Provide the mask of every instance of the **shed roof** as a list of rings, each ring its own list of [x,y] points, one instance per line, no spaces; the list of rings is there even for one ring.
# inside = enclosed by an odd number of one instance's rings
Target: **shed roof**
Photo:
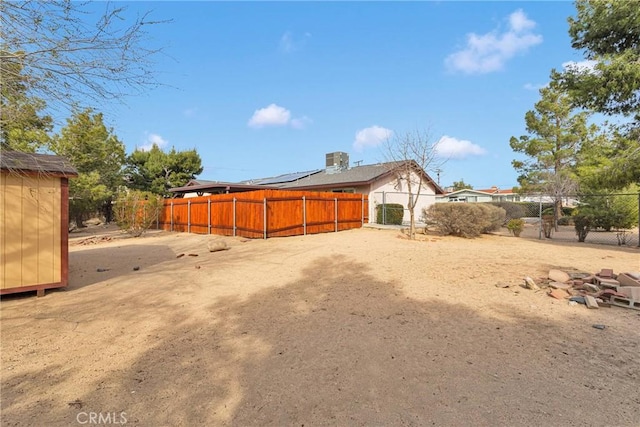
[[[77,176],[78,173],[69,160],[61,156],[44,154],[28,153],[10,150],[2,150],[0,153],[0,168],[4,171],[32,172],[60,176]]]

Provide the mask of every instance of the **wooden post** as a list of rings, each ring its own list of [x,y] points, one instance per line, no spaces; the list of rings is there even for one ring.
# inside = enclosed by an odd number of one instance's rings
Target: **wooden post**
[[[234,197],[233,200],[233,236],[236,237],[236,197]]]
[[[361,201],[361,226],[365,225],[364,224],[364,194],[362,194]]]
[[[303,235],[306,235],[307,233],[306,218],[306,196],[302,196],[303,207],[302,212],[303,210]]]
[[[382,195],[382,223],[385,224],[386,224],[386,194],[383,190]]]
[[[173,232],[173,200],[171,200],[170,205],[170,231]]]
[[[338,199],[336,198],[334,198],[334,208],[335,226],[335,232],[338,232]]]
[[[187,205],[188,206],[188,210],[187,225],[187,232],[190,233],[191,219],[191,202],[189,199]]]
[[[208,202],[208,234],[211,234],[211,227],[212,229],[211,222],[211,200],[209,197]]]
[[[263,238],[266,239],[267,239],[267,201],[266,196],[263,200]]]

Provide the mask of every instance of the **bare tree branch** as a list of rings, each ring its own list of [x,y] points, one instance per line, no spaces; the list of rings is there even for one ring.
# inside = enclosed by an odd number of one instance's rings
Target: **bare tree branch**
[[[396,134],[387,140],[384,145],[384,154],[399,181],[405,183],[408,194],[407,208],[410,214],[410,238],[415,239],[415,208],[421,193],[428,179],[424,174],[439,168],[447,161],[438,157],[437,142],[433,142],[430,132],[417,130],[400,135]]]
[[[0,82],[7,87],[19,80],[26,85],[31,96],[42,99],[51,105],[71,106],[108,100],[122,101],[124,97],[137,94],[159,85],[153,70],[153,58],[162,51],[153,45],[147,30],[148,26],[169,22],[151,20],[149,11],[132,18],[125,8],[106,3],[104,10],[95,14],[98,3],[86,2],[82,3],[69,0],[55,0],[47,1],[27,0],[15,2],[2,0],[0,4]]]

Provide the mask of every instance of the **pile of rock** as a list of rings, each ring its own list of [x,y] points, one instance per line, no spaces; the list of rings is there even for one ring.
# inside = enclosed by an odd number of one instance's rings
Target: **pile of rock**
[[[548,277],[541,279],[538,283],[528,276],[524,280],[524,287],[533,290],[548,289],[548,295],[554,298],[562,300],[569,300],[569,304],[584,304],[589,308],[594,308],[615,306],[638,310],[640,310],[640,272],[630,272],[615,274],[612,269],[603,269],[595,274],[577,271],[566,271],[553,269],[548,272]]]

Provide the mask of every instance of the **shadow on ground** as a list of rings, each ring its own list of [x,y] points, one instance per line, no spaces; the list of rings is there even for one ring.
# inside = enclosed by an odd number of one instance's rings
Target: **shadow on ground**
[[[615,330],[592,331],[593,341],[576,341],[574,329],[591,326],[553,323],[535,315],[496,306],[494,313],[482,314],[465,306],[436,299],[421,301],[408,298],[395,285],[377,280],[366,267],[343,256],[318,258],[299,280],[253,294],[249,298],[227,297],[209,305],[198,319],[178,307],[172,307],[169,299],[126,305],[124,299],[112,302],[120,307],[115,315],[129,319],[132,326],[145,320],[145,312],[160,305],[164,320],[154,342],[128,368],[95,373],[94,390],[77,396],[77,402],[41,402],[49,407],[47,414],[34,414],[39,408],[17,409],[20,397],[29,394],[33,382],[45,382],[53,388],[68,380],[74,365],[83,361],[69,360],[68,365],[49,366],[20,376],[6,375],[2,403],[3,425],[27,425],[47,421],[47,425],[76,425],[79,412],[126,413],[127,424],[144,426],[249,425],[437,425],[441,426],[592,425],[635,426],[640,418],[639,367],[628,360],[640,350],[639,337],[627,337],[628,348],[621,352],[607,346]],[[573,375],[588,368],[594,375]]]

